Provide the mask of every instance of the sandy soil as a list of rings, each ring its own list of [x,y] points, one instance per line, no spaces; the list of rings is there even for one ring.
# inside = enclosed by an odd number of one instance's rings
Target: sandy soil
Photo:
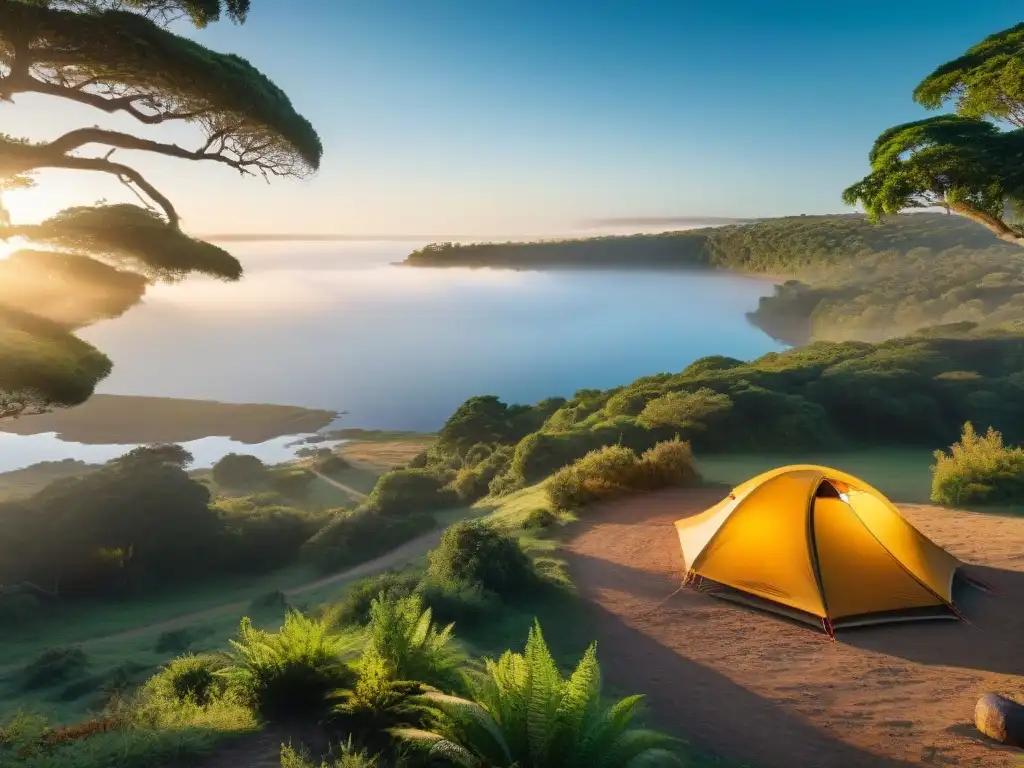
[[[720,489],[669,492],[596,507],[587,513],[588,522],[566,546],[572,576],[595,613],[600,660],[609,682],[625,692],[645,693],[662,726],[688,735],[696,746],[765,768],[855,768],[859,766],[941,765],[998,768],[1024,765],[1024,751],[1002,747],[981,736],[973,726],[973,707],[982,692],[997,691],[1020,697],[1024,689],[1024,591],[1024,519],[950,511],[923,505],[900,506],[907,518],[932,539],[972,565],[969,571],[1001,591],[999,597],[973,591],[963,606],[970,622],[937,621],[848,629],[832,644],[824,633],[795,622],[689,590],[668,597],[679,586],[682,564],[672,521],[703,510],[722,496]]]

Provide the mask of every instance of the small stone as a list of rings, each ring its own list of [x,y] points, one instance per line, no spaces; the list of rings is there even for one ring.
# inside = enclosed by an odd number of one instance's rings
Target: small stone
[[[975,726],[985,735],[1003,744],[1020,747],[1024,747],[1024,706],[1010,699],[994,693],[987,693],[978,700],[975,710]]]

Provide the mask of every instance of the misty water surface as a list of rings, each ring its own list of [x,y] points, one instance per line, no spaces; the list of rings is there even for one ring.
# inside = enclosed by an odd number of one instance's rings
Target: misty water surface
[[[98,390],[107,393],[216,399],[225,401],[282,403],[347,411],[344,426],[433,430],[468,396],[489,393],[509,401],[530,402],[552,395],[568,396],[582,387],[607,388],[661,371],[678,371],[696,358],[717,353],[747,359],[782,347],[748,323],[744,316],[771,287],[767,282],[738,276],[666,272],[525,272],[459,269],[429,270],[395,266],[417,243],[263,244],[232,244],[230,248],[246,266],[246,277],[236,285],[201,279],[152,289],[145,302],[122,317],[86,329],[82,335],[113,357],[114,371]]]

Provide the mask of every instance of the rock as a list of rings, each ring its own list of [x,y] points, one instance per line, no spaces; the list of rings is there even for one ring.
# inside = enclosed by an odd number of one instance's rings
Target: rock
[[[1010,699],[994,693],[988,693],[980,698],[975,709],[975,724],[979,731],[1001,743],[1013,746],[1024,747],[1024,706]]]

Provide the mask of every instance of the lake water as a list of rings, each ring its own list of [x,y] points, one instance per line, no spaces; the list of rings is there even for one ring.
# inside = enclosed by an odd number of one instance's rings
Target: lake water
[[[393,266],[419,243],[248,243],[229,246],[246,267],[246,277],[236,284],[200,279],[151,289],[144,303],[120,318],[87,328],[81,335],[111,356],[115,370],[98,392],[289,404],[346,411],[343,426],[388,429],[435,430],[467,396],[492,393],[510,402],[532,402],[548,396],[569,396],[580,388],[609,388],[648,374],[681,370],[694,359],[715,353],[746,359],[783,348],[744,318],[771,289],[770,282],[740,276],[678,272],[521,272],[501,270],[421,269]],[[4,440],[0,452],[16,450]]]

